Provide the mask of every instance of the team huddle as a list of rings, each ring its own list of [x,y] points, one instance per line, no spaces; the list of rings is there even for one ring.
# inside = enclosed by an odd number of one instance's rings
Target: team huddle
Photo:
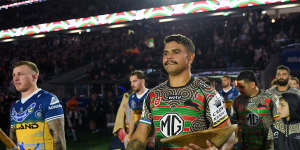
[[[238,130],[231,135],[221,147],[216,147],[210,140],[206,141],[209,150],[216,149],[231,149],[250,150],[273,149],[296,150],[300,145],[300,91],[295,88],[289,86],[290,69],[282,65],[277,68],[276,77],[277,82],[273,87],[267,90],[259,89],[257,78],[252,71],[242,71],[236,79],[236,86],[231,86],[231,78],[225,75],[222,79],[222,90],[218,92],[199,77],[192,76],[191,66],[195,57],[195,47],[192,40],[182,35],[177,34],[168,36],[164,40],[164,48],[162,52],[162,64],[168,75],[168,80],[149,90],[145,86],[145,75],[140,71],[133,71],[129,77],[132,89],[132,93],[125,93],[117,115],[113,132],[124,145],[119,149],[136,150],[148,149],[169,150],[180,150],[205,149],[194,143],[190,143],[183,147],[159,141],[163,138],[186,134],[197,131],[228,127],[232,124],[238,124]],[[66,144],[64,126],[64,114],[61,103],[56,96],[37,87],[37,82],[39,71],[34,63],[27,61],[20,61],[14,66],[13,79],[15,87],[21,94],[21,98],[12,105],[10,113],[11,126],[10,137],[18,146],[19,150],[66,150]]]

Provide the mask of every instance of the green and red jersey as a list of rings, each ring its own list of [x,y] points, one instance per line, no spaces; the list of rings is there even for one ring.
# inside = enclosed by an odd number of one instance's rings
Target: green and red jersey
[[[276,114],[276,107],[275,103],[271,99],[269,95],[262,91],[260,91],[256,96],[250,97],[243,95],[238,96],[235,100],[233,104],[234,113],[232,119],[233,122],[239,124],[239,131],[238,135],[239,141],[239,149],[244,150],[258,150],[265,149],[266,143],[267,133],[268,129],[274,121],[273,114]]]
[[[211,88],[207,85],[200,79],[192,77],[189,83],[182,87],[170,87],[168,80],[158,86],[152,89],[149,93],[144,103],[142,117],[139,122],[142,123],[147,124],[154,127],[157,140],[156,145],[158,149],[170,149],[174,150],[183,149],[183,148],[172,144],[164,143],[159,142],[159,139],[172,136],[190,133],[191,132],[208,129],[210,127],[214,127],[212,128],[227,126],[230,122],[228,118],[224,104],[224,100],[215,90]]]

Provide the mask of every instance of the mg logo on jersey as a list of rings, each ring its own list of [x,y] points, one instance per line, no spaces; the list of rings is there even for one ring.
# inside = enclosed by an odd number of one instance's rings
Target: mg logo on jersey
[[[248,113],[246,116],[246,121],[248,125],[248,126],[252,126],[253,127],[258,125],[259,121],[259,115],[255,113]]]
[[[160,132],[166,137],[177,135],[181,133],[183,131],[184,127],[184,120],[176,113],[166,113],[160,120]]]

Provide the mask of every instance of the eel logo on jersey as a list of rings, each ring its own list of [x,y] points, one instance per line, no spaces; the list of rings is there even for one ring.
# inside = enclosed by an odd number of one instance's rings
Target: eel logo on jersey
[[[12,119],[16,121],[17,122],[23,122],[33,111],[36,105],[36,103],[32,103],[32,104],[28,106],[28,107],[25,111],[18,113],[15,111],[15,108],[13,108],[12,113]]]
[[[166,113],[160,120],[160,132],[166,137],[177,135],[181,133],[183,131],[184,127],[184,120],[176,113]]]
[[[246,121],[248,125],[249,126],[254,127],[258,125],[259,121],[259,115],[255,113],[248,113],[246,116]]]

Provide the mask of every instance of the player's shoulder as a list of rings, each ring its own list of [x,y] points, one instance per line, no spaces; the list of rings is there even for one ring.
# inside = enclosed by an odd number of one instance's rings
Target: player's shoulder
[[[198,77],[192,77],[194,78],[192,84],[193,85],[199,88],[206,89],[211,89],[211,87],[207,84],[206,84],[204,80]]]
[[[167,88],[168,88],[168,80],[165,81],[151,89],[150,88],[148,93],[159,92]]]
[[[289,92],[300,95],[300,90],[299,90],[295,88],[291,87],[288,89],[288,93]]]
[[[57,96],[52,93],[49,92],[45,90],[42,90],[37,93],[37,97],[36,98],[42,103],[49,104],[51,105],[59,102],[58,98],[57,97]]]
[[[271,95],[276,92],[276,87],[272,87],[270,88],[265,90],[265,93]]]

